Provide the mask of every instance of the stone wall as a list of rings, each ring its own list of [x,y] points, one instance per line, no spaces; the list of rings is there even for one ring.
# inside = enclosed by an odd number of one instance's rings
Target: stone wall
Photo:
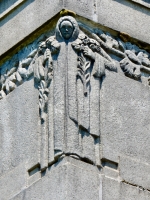
[[[123,200],[133,199],[146,200],[150,199],[150,107],[149,103],[150,95],[150,62],[149,13],[150,6],[149,1],[135,0],[74,0],[70,1],[66,0],[47,1],[31,0],[6,2],[2,0],[0,6],[0,104],[0,200],[50,199],[63,199]],[[71,23],[73,27],[72,33],[68,37],[66,31],[63,36],[61,28],[63,21]]]

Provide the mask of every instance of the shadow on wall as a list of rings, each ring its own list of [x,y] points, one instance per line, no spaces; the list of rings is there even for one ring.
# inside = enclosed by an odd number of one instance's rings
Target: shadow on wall
[[[150,3],[150,0],[141,0],[147,3]]]
[[[14,17],[30,4],[36,0],[23,0],[25,1],[17,0],[0,0],[0,15],[3,15],[3,13],[10,9],[11,10],[7,12],[9,13],[4,16],[5,17],[0,18],[0,27],[4,25],[6,23],[11,19]],[[14,7],[13,8],[13,4],[17,4],[18,1],[18,5]],[[11,9],[12,6],[12,11]]]
[[[12,1],[8,0],[0,0],[0,14],[1,14],[9,8],[19,0],[10,0]]]

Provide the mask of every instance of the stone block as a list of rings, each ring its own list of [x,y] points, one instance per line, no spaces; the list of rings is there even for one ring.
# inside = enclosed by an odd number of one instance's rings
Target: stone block
[[[21,163],[21,164],[9,171],[3,174],[0,178],[0,199],[3,200],[7,200],[11,197],[15,195],[21,191],[22,190],[26,188],[27,172],[26,168],[25,163]]]
[[[111,73],[107,71],[106,77],[102,83],[101,96],[100,109],[101,117],[101,121],[100,128],[101,126],[102,146],[102,157],[115,162],[119,163],[119,156],[123,156],[123,155],[131,157],[134,159],[140,160],[140,162],[149,163],[149,159],[150,145],[149,147],[150,140],[149,136],[150,124],[150,120],[149,109],[150,111],[149,102],[150,96],[149,89],[143,85],[139,82],[115,73]]]
[[[99,192],[99,185],[101,184],[100,179],[100,175],[98,172],[97,168],[93,166],[88,164],[74,159],[69,157],[65,157],[64,159],[55,164],[46,171],[44,175],[42,175],[42,178],[26,189],[22,191],[21,192],[21,193],[13,197],[11,200],[16,200],[18,199],[23,200],[30,199],[47,200],[51,199],[56,200],[65,200],[63,199],[70,200],[76,200],[80,199],[84,200],[88,200],[92,199],[93,200],[102,199]]]
[[[131,183],[131,184],[139,186],[145,189],[146,189],[150,190],[150,165],[145,163],[143,163],[139,161],[133,160],[132,158],[124,157],[120,157],[119,169],[121,178],[127,182]]]
[[[127,33],[128,34],[133,37],[146,42],[149,43],[150,39],[147,33],[150,31],[150,27],[146,25],[150,23],[149,12],[149,8],[144,7],[139,4],[134,3],[133,1],[123,0],[98,0],[97,3],[97,7],[98,23],[111,28],[118,31]]]
[[[0,110],[2,111],[0,115],[0,171],[0,175],[7,172],[17,166],[21,164],[22,162],[34,165],[38,162],[39,158],[39,134],[38,119],[39,121],[38,115],[39,111],[38,106],[38,91],[34,88],[34,84],[33,79],[25,83],[17,88],[5,98],[1,100],[0,105]],[[30,167],[32,166],[27,166]]]
[[[13,200],[25,200],[30,199],[47,200],[51,199],[56,200],[80,200],[78,199],[87,200],[119,200],[148,200],[150,197],[150,192],[147,190],[142,190],[135,186],[121,182],[119,180],[112,178],[106,176],[94,166],[70,157],[65,157],[64,159],[59,161],[53,165],[44,173],[43,172],[42,178],[27,188],[23,190],[18,194],[10,199]]]
[[[138,188],[138,187],[121,182],[117,181],[116,180],[105,177],[104,177],[102,182],[103,184],[102,188],[103,194],[102,200],[130,200],[148,200],[150,197],[150,192],[146,190],[145,191]]]
[[[95,20],[96,4],[94,1],[86,0],[64,0],[64,6],[65,8],[73,11],[77,13],[78,15],[83,16],[89,19],[94,20]]]
[[[2,41],[1,39],[0,51],[0,55],[1,55],[7,51],[26,37],[41,26],[60,11],[63,7],[63,1],[61,0],[51,1],[47,0],[43,1],[35,0],[27,0],[15,9],[8,15],[3,19],[0,22],[1,29],[0,30],[0,34],[3,39]]]

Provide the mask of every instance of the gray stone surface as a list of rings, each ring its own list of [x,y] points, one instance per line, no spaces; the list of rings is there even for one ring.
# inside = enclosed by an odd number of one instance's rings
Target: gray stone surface
[[[142,200],[148,200],[150,197],[150,192],[141,189],[135,186],[130,185],[119,181],[117,179],[113,179],[109,177],[104,176],[96,167],[77,160],[72,158],[67,157],[60,161],[56,164],[47,170],[45,175],[31,186],[26,189],[22,190],[19,194],[14,196],[11,200],[17,200],[36,199],[47,200],[51,199],[55,200],[65,200],[63,199],[72,200],[80,200],[78,199],[87,200],[119,200],[137,200],[135,199]]]
[[[124,181],[125,180],[127,182],[131,183],[131,184],[140,186],[146,189],[150,190],[150,176],[149,178],[150,170],[150,165],[149,163],[145,163],[135,160],[134,160],[130,157],[125,157],[121,156],[120,159],[119,165],[120,171],[120,175]]]
[[[27,174],[26,164],[27,163],[23,162],[22,163],[18,165],[12,169],[7,169],[7,171],[0,176],[0,199],[2,200],[6,199],[5,200],[10,198],[18,193],[20,193],[20,191],[26,188]]]
[[[66,0],[62,1],[63,0],[51,1],[47,0],[43,1],[35,0],[27,0],[22,4],[18,7],[11,13],[0,21],[1,30],[0,28],[0,35],[4,39],[0,41],[0,55],[1,55],[25,38],[34,31],[56,14],[63,8],[72,10],[77,13],[77,14],[92,20],[115,30],[127,33],[133,37],[146,42],[149,43],[150,41],[149,37],[147,33],[150,32],[149,26],[146,24],[149,24],[149,9],[139,6],[141,5],[136,4],[132,1],[122,0],[124,1],[103,0],[99,0],[95,1],[95,0],[90,1],[84,0],[74,0],[70,1]],[[120,19],[124,20],[120,23]]]
[[[150,42],[148,34],[146,34],[150,31],[147,28],[147,23],[148,25],[150,19],[149,16],[149,9],[143,7],[137,4],[135,4],[131,1],[125,0],[119,1],[121,0],[101,0],[103,1],[98,1],[98,3],[99,7],[97,8],[98,18],[98,22],[103,24],[104,25],[116,30],[127,33],[133,37],[146,42],[148,43]],[[122,19],[121,21],[119,20]]]
[[[3,175],[8,173],[13,170],[17,173],[17,169],[15,167],[19,166],[23,163],[27,166],[27,170],[29,169],[39,161],[39,140],[38,111],[39,113],[38,106],[38,93],[36,89],[35,91],[33,80],[30,80],[21,86],[17,88],[14,92],[8,95],[5,99],[1,100],[0,105],[0,110],[2,111],[0,115],[0,144],[1,142],[0,149],[0,181]],[[22,177],[22,172],[18,172],[18,176]]]
[[[74,155],[80,158],[97,165],[100,166],[100,109],[100,87],[102,76],[104,76],[106,69],[117,72],[117,64],[100,45],[101,43],[112,51],[120,53],[119,50],[115,50],[109,41],[109,45],[100,39],[101,36],[90,33],[91,35],[95,36],[95,39],[89,37],[80,30],[77,22],[72,16],[63,16],[58,21],[55,31],[55,35],[43,39],[35,50],[37,40],[19,52],[3,65],[1,69],[1,76],[0,80],[1,84],[1,100],[19,86],[34,76],[34,83],[39,92],[39,111],[41,139],[40,150],[40,166],[42,171],[50,164],[54,162],[62,155]],[[121,52],[121,55],[126,56],[126,54]],[[118,42],[114,40],[119,45]]]
[[[1,38],[0,45],[0,56],[12,48],[24,39],[23,45],[32,40],[33,42],[20,49],[14,56],[10,58],[1,66],[0,75],[0,166],[0,199],[5,200],[9,199],[13,200],[44,199],[69,200],[74,199],[111,200],[146,200],[150,199],[150,107],[149,103],[150,95],[150,54],[143,49],[149,46],[138,46],[125,39],[131,37],[119,38],[117,32],[124,32],[137,39],[149,43],[149,13],[148,3],[144,3],[141,7],[142,0],[104,0],[71,0],[44,1],[34,0],[27,0],[16,7],[5,17],[0,19],[0,34]],[[57,25],[56,21],[55,17],[48,28],[44,24],[59,12],[63,7],[73,11],[63,11]],[[0,1],[0,5],[3,5],[4,12],[13,5]],[[80,23],[80,30],[76,20],[70,16],[62,16],[68,13],[73,16],[77,13],[77,19]],[[105,26],[110,28],[115,37],[101,30],[106,30]],[[56,29],[54,34],[54,24],[56,24]],[[38,39],[39,30],[41,35]]]
[[[99,189],[98,189],[100,181],[99,174],[98,170],[93,166],[91,166],[88,164],[69,158],[66,158],[62,161],[57,163],[45,172],[47,173],[43,177],[27,189],[23,191],[12,199],[14,200],[18,199],[22,200],[27,199],[36,199],[41,200],[45,199],[46,200],[51,199],[55,200],[74,199],[81,199],[86,200],[91,199],[95,200],[99,199]]]
[[[102,85],[101,94],[101,106],[100,110],[101,116],[101,131],[103,148],[103,157],[118,162],[119,160],[119,156],[123,155],[130,156],[134,159],[136,159],[144,163],[149,163],[150,154],[147,152],[150,152],[150,145],[149,147],[150,139],[149,135],[150,125],[150,117],[149,113],[150,109],[149,104],[150,95],[150,91],[148,87],[143,87],[140,83],[131,79],[124,77],[120,74],[107,72],[109,73],[103,81]]]
[[[149,191],[145,191],[135,186],[120,182],[117,181],[109,178],[107,177],[106,176],[103,180],[103,185],[102,190],[103,188],[103,193],[102,200],[130,200],[137,200],[135,199],[142,200],[148,200],[150,197],[150,193]]]
[[[1,29],[0,32],[1,37],[3,37],[3,41],[2,39],[0,43],[1,48],[2,46],[4,47],[0,49],[0,55],[1,55],[15,45],[26,37],[38,28],[55,15],[63,8],[63,1],[61,0],[51,1],[47,0],[43,1],[35,0],[27,0],[11,13],[2,20],[0,22]],[[5,43],[7,40],[7,44]]]

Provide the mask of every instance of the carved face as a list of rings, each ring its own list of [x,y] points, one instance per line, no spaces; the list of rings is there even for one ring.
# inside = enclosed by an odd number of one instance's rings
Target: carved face
[[[65,21],[63,21],[60,25],[60,31],[62,35],[65,39],[69,39],[72,35],[74,28],[71,22],[67,20]]]

